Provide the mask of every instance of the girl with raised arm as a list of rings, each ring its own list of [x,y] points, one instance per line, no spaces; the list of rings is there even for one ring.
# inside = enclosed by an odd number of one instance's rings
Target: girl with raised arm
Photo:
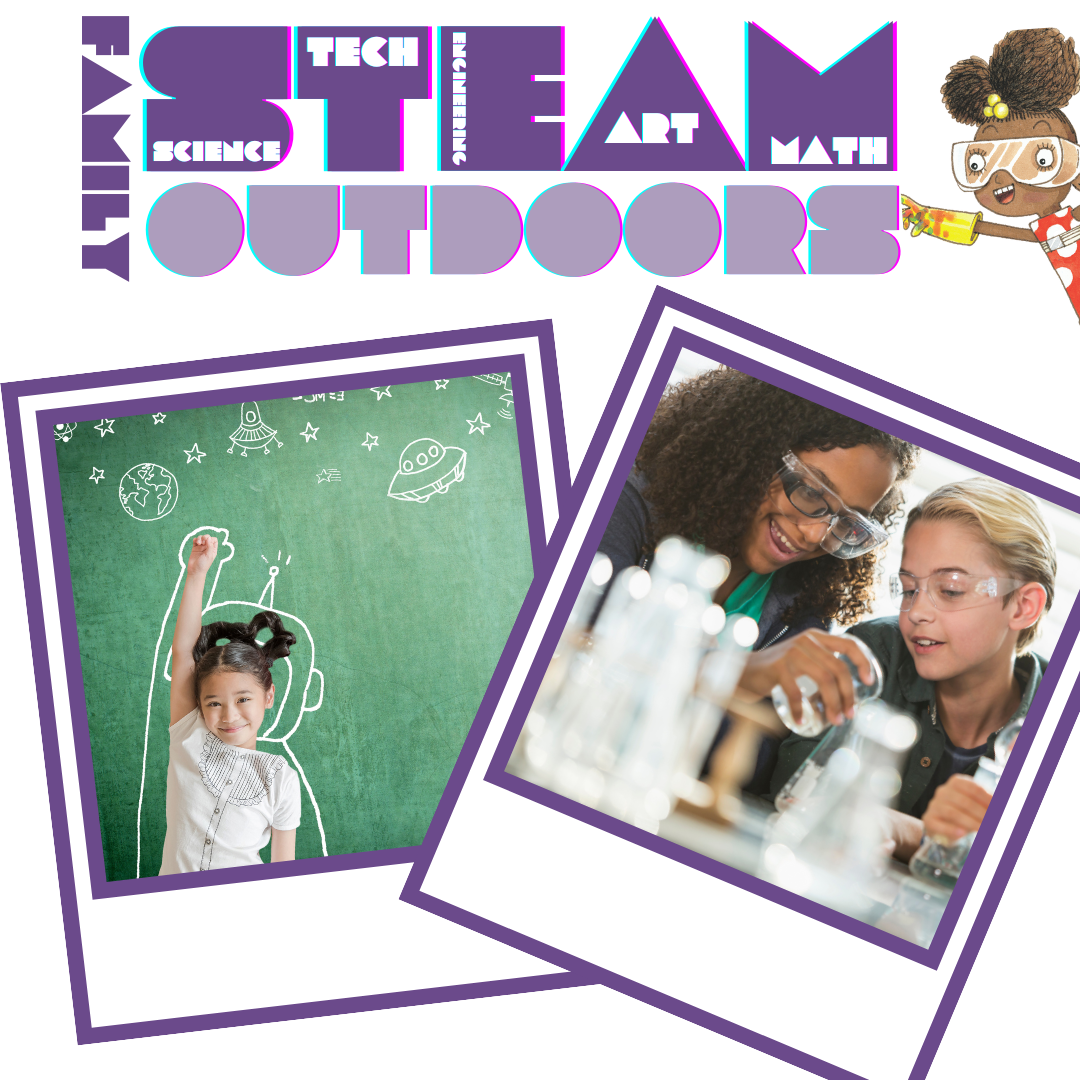
[[[217,553],[218,541],[213,535],[194,538],[173,639],[170,702],[170,747],[166,802],[167,830],[160,873],[167,874],[261,863],[259,852],[269,843],[272,863],[295,858],[295,833],[301,817],[299,779],[283,757],[256,750],[257,735],[266,710],[273,706],[275,690],[269,669],[274,661],[288,655],[296,640],[273,611],[258,612],[249,624],[219,622],[201,625],[205,579]],[[272,636],[264,644],[257,641],[257,634],[267,628]]]

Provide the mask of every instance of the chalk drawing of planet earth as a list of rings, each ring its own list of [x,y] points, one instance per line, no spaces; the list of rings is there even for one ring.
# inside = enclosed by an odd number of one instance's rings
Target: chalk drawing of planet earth
[[[119,495],[121,504],[130,516],[140,521],[154,521],[166,516],[174,509],[178,498],[178,487],[176,477],[169,471],[154,463],[143,463],[129,469],[120,480]]]

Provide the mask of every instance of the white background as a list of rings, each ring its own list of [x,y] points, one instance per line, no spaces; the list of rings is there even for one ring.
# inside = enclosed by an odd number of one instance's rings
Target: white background
[[[483,279],[430,277],[423,234],[414,238],[409,278],[360,278],[358,236],[346,234],[331,264],[306,278],[280,278],[261,268],[246,250],[224,274],[196,281],[179,278],[158,267],[141,242],[145,213],[169,181],[132,172],[132,282],[79,269],[79,246],[116,236],[79,233],[79,15],[124,13],[61,2],[39,17],[24,10],[9,20],[5,276],[6,378],[163,362],[538,318],[555,320],[572,468],[576,468],[656,280],[621,251],[607,268],[588,279],[559,279],[536,266],[523,248],[509,268]],[[194,1068],[322,1071],[332,1062],[401,1075],[676,1075],[728,1069],[735,1076],[793,1077],[801,1071],[597,987],[78,1048],[74,1041],[66,961],[10,492],[5,484],[4,666],[9,686],[8,774],[14,778],[4,896],[4,1021],[9,1046],[40,1074],[187,1075]],[[1074,383],[1080,328],[1039,249],[984,237],[970,251],[901,234],[901,263],[884,277],[725,277],[720,257],[694,277],[659,283],[1074,457]],[[519,21],[566,25],[567,149],[572,146],[649,16],[659,14],[738,147],[743,147],[743,21],[754,20],[818,68],[827,66],[891,18],[899,20],[900,187],[923,203],[969,208],[949,173],[948,145],[968,135],[945,114],[938,90],[951,63],[974,53],[985,57],[1006,30],[1033,23],[1080,34],[1071,4],[949,6],[922,3],[818,7],[794,3],[694,4],[672,0],[662,6],[625,2],[606,20],[595,3],[549,4],[513,19],[502,5],[416,3],[359,9],[347,4],[262,3],[257,18],[269,26],[308,22],[496,25]],[[1068,1072],[1076,947],[1071,917],[1077,877],[1065,821],[1076,745],[1064,757],[930,1076],[999,1078]],[[645,186],[675,178],[697,184],[722,206],[722,182],[784,184],[805,199],[828,176],[573,175],[607,191],[622,211]],[[144,36],[169,24],[244,23],[255,18],[249,5],[218,5],[132,5],[132,55],[111,65],[132,74]],[[254,183],[366,182],[366,177],[321,175],[318,102],[288,104],[299,140],[288,165]],[[406,183],[436,183],[434,102],[406,104]],[[475,174],[467,182],[494,184],[526,211],[530,199],[560,178],[552,174]],[[135,87],[95,111],[134,113],[120,139],[137,162],[141,92]],[[875,987],[857,983],[819,1004],[822,1023],[844,1024],[847,997],[874,995]],[[213,890],[196,891],[192,914],[214,920]],[[723,928],[702,927],[702,935],[723,957]],[[347,925],[341,936],[379,935],[381,927]],[[189,962],[170,951],[162,935],[161,964]],[[243,186],[221,174],[220,185],[241,194]]]

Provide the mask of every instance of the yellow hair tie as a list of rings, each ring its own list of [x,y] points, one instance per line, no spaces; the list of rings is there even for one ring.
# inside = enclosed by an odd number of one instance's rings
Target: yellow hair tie
[[[1000,95],[993,93],[987,97],[987,105],[983,110],[984,115],[989,118],[994,117],[1001,119],[1006,119],[1009,114],[1009,107],[1001,99]]]

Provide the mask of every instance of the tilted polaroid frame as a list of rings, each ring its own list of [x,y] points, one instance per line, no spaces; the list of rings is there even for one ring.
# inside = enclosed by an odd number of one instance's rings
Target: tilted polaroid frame
[[[512,375],[529,534],[535,573],[546,576],[546,541],[571,495],[552,324],[541,321],[8,383],[2,389],[50,807],[78,1040],[94,1042],[576,985],[583,980],[425,915],[396,900],[409,864],[420,848],[404,848],[162,878],[106,882],[80,670],[53,434],[55,424],[382,385],[510,371]],[[237,979],[208,978],[202,962],[178,963],[176,954],[220,956],[220,945],[210,952],[218,912],[233,909],[266,913],[254,922],[272,948],[274,976]]]
[[[1080,608],[1070,612],[1010,768],[929,948],[925,949],[506,773],[506,762],[669,374],[682,352],[741,369],[1071,510],[1080,512],[1080,466],[1075,462],[662,288],[657,288],[574,487],[577,517],[561,519],[549,548],[552,580],[534,582],[401,898],[585,976],[590,968],[595,980],[824,1077],[924,1078],[1080,708],[1078,632]],[[843,1002],[842,1023],[827,1023],[814,1001]],[[879,1058],[884,1045],[890,1046],[888,1067]]]

